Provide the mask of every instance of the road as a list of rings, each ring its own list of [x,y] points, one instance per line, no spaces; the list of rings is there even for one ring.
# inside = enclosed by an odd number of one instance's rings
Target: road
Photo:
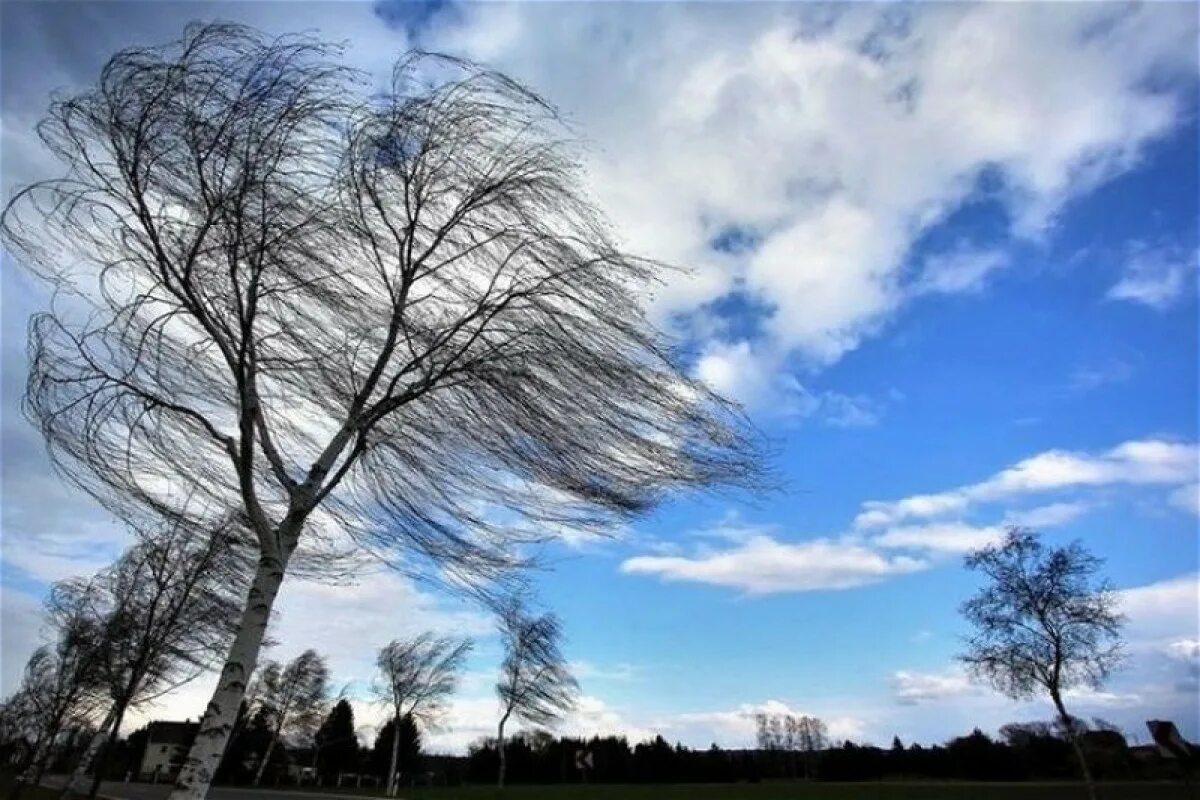
[[[307,790],[299,792],[295,791],[268,789],[256,789],[240,787],[213,787],[208,794],[208,800],[381,800],[378,796],[369,797],[345,793],[324,793]],[[171,783],[162,783],[158,784],[134,782],[105,781],[101,784],[100,795],[111,800],[165,800],[171,789]],[[49,779],[45,784],[52,784],[54,779]]]

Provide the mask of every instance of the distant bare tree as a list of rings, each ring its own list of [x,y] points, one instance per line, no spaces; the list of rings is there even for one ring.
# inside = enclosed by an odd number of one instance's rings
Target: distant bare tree
[[[791,774],[795,775],[795,753],[801,753],[805,779],[812,778],[812,761],[815,753],[828,747],[827,726],[820,718],[806,715],[797,716],[790,714],[771,714],[760,712],[755,715],[757,747],[762,750],[787,752],[789,756]]]
[[[435,724],[458,683],[458,675],[472,646],[471,640],[436,636],[431,632],[425,632],[409,639],[393,641],[380,650],[377,660],[379,678],[374,688],[376,695],[387,707],[394,724],[394,731],[400,731],[404,716],[427,726]],[[394,796],[398,788],[396,778],[401,736],[393,735],[386,790],[389,796]]]
[[[327,709],[328,701],[328,669],[322,656],[310,648],[285,665],[272,661],[265,662],[257,679],[255,695],[260,707],[266,711],[271,723],[270,738],[253,779],[254,786],[259,785],[274,748],[281,736],[308,733],[318,726]]]
[[[212,779],[259,654],[270,610],[295,555],[324,542],[387,558],[403,568],[478,588],[522,563],[514,546],[562,530],[601,532],[653,507],[673,490],[755,484],[761,459],[740,413],[683,370],[641,309],[663,266],[622,252],[588,195],[555,110],[505,76],[463,61],[424,55],[402,58],[383,92],[339,64],[340,48],[299,36],[271,39],[242,26],[191,25],[177,42],[119,52],[104,66],[95,89],[54,101],[38,132],[67,174],[20,190],[6,210],[1,231],[13,256],[74,298],[32,321],[27,412],[44,434],[58,469],[119,514],[181,514],[177,486],[195,494],[196,507],[237,511],[258,542],[259,560],[234,641],[173,799],[200,800]]]
[[[48,628],[54,637],[54,643],[37,648],[27,662],[21,684],[12,703],[25,717],[24,726],[33,737],[26,764],[9,795],[9,800],[16,800],[27,783],[40,784],[59,736],[67,727],[84,722],[94,715],[100,693],[96,647],[101,635],[100,625],[91,611],[94,588],[84,581],[69,581],[54,584],[46,601]]]
[[[962,606],[962,613],[973,628],[962,658],[972,673],[1010,697],[1024,699],[1046,690],[1056,709],[1063,729],[1074,750],[1090,796],[1096,799],[1096,789],[1081,743],[1079,726],[1063,704],[1063,693],[1076,686],[1099,687],[1122,658],[1120,631],[1124,620],[1117,610],[1117,599],[1107,582],[1096,578],[1102,562],[1076,542],[1064,547],[1046,547],[1032,530],[1014,527],[1007,531],[1004,541],[967,556],[966,566],[985,575],[988,582]]]
[[[507,764],[505,750],[505,726],[511,717],[534,725],[545,725],[553,722],[574,707],[578,686],[561,651],[562,627],[557,617],[549,613],[536,616],[529,614],[523,604],[515,601],[501,614],[501,633],[505,654],[501,669],[501,677],[496,688],[501,704],[501,715],[498,726],[497,747],[499,757],[498,786],[503,788]]]
[[[117,562],[90,581],[91,616],[98,621],[99,636],[95,648],[97,676],[108,697],[108,710],[61,794],[81,789],[88,769],[95,766],[88,800],[96,798],[106,761],[127,711],[178,687],[219,663],[233,635],[242,593],[248,580],[247,543],[238,531],[227,525],[210,532],[195,531],[179,521],[151,531],[139,531],[140,542],[123,554]]]

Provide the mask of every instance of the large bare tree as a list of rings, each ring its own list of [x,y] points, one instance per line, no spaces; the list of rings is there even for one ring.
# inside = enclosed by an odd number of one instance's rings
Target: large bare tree
[[[517,82],[471,63],[433,56],[405,56],[381,92],[341,64],[339,48],[301,36],[271,39],[242,26],[191,25],[177,42],[116,53],[89,91],[56,99],[38,131],[66,174],[22,189],[6,209],[2,230],[10,253],[72,297],[32,321],[27,407],[61,472],[120,514],[180,514],[181,491],[215,516],[235,510],[256,539],[259,558],[235,638],[173,799],[199,800],[213,776],[259,654],[270,609],[297,555],[325,543],[376,555],[406,570],[480,589],[521,563],[512,545],[568,529],[601,533],[680,489],[747,485],[759,473],[756,440],[737,411],[680,370],[668,344],[642,312],[662,265],[623,253],[587,195],[572,147],[554,110]]]
[[[473,643],[465,638],[438,637],[431,632],[424,632],[408,639],[394,640],[380,650],[377,660],[379,675],[374,688],[376,696],[387,708],[394,724],[386,790],[388,796],[394,796],[398,788],[397,771],[401,737],[398,733],[405,718],[428,727],[436,724],[448,700],[458,686],[458,676]]]
[[[318,725],[327,709],[329,695],[327,666],[323,657],[309,648],[285,665],[272,660],[264,664],[257,679],[254,694],[259,705],[265,712],[270,722],[270,734],[266,749],[261,758],[253,780],[255,786],[259,785],[274,749],[281,737],[311,731]]]
[[[1075,752],[1090,797],[1095,800],[1097,791],[1081,743],[1077,721],[1066,711],[1063,693],[1078,686],[1098,688],[1121,660],[1121,617],[1114,592],[1098,575],[1102,562],[1076,542],[1060,547],[1047,547],[1032,530],[1010,527],[1002,542],[968,555],[967,567],[983,574],[988,582],[962,606],[962,612],[973,629],[961,658],[971,671],[1001,692],[1016,699],[1027,699],[1044,690],[1053,702],[1064,731]]]
[[[571,673],[561,649],[562,631],[558,618],[550,613],[532,615],[520,601],[514,601],[502,613],[500,626],[505,655],[496,689],[501,705],[501,715],[497,729],[497,750],[499,755],[498,786],[504,787],[507,762],[505,750],[505,727],[511,718],[535,725],[548,725],[573,708],[578,692],[578,685]]]
[[[195,531],[180,522],[137,533],[139,541],[113,564],[88,582],[92,616],[99,632],[94,651],[99,682],[107,694],[108,708],[62,794],[81,789],[88,769],[95,767],[88,798],[96,797],[106,761],[127,711],[182,685],[219,663],[232,637],[248,575],[245,540],[237,529],[226,524],[212,531]]]

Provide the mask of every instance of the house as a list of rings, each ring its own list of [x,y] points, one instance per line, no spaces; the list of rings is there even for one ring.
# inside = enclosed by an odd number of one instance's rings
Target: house
[[[139,770],[139,778],[156,782],[170,780],[175,778],[194,739],[199,725],[189,721],[180,722],[172,721],[157,721],[149,724],[147,728],[147,739]]]

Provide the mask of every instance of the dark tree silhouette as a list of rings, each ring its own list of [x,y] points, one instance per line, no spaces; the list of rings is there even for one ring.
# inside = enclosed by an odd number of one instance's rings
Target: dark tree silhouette
[[[1120,633],[1123,617],[1117,612],[1115,595],[1105,581],[1096,578],[1102,562],[1076,542],[1064,547],[1046,547],[1032,530],[1010,527],[1003,542],[967,556],[967,567],[983,574],[988,582],[962,606],[962,612],[973,628],[961,658],[974,674],[1012,698],[1031,698],[1038,690],[1049,693],[1066,735],[1074,748],[1090,797],[1097,798],[1093,778],[1080,741],[1079,727],[1064,705],[1063,692],[1077,686],[1099,687],[1121,659]]]
[[[38,132],[66,175],[18,191],[4,214],[3,235],[10,253],[75,299],[32,320],[27,412],[47,439],[57,469],[120,515],[182,513],[176,487],[186,487],[195,514],[237,511],[257,542],[259,559],[235,638],[190,755],[179,774],[174,800],[200,800],[212,779],[258,656],[270,610],[296,554],[334,544],[479,591],[523,562],[514,546],[563,530],[599,533],[653,507],[675,489],[753,485],[761,460],[740,414],[677,366],[666,341],[641,311],[662,265],[623,253],[582,187],[577,161],[554,109],[517,82],[471,63],[426,54],[402,58],[381,93],[340,64],[340,48],[304,37],[270,38],[235,24],[190,25],[177,42],[119,52],[104,66],[95,89],[56,99]]]
[[[309,648],[285,665],[271,660],[264,664],[256,683],[254,694],[258,703],[270,722],[270,737],[253,779],[253,785],[258,786],[281,736],[300,735],[310,732],[318,724],[326,710],[328,699],[328,669],[322,656]]]
[[[394,738],[399,730],[399,741],[395,745],[398,752],[395,771],[404,774],[413,775],[419,770],[421,754],[421,735],[416,723],[410,715],[404,715],[397,726],[396,719],[390,719],[380,728],[375,740],[371,755],[371,769],[374,774],[386,780],[391,764]]]
[[[27,662],[20,685],[9,703],[13,712],[22,715],[22,724],[31,737],[31,746],[22,769],[9,795],[9,800],[17,800],[27,783],[39,784],[47,768],[58,736],[69,726],[82,724],[95,715],[103,693],[98,668],[97,647],[102,638],[102,623],[94,613],[94,587],[85,582],[65,581],[54,585],[45,603],[49,631],[54,637],[54,643],[37,648]]]
[[[359,746],[355,727],[353,709],[348,701],[343,698],[337,701],[314,735],[313,766],[320,776],[331,776],[335,781],[340,773],[359,772]]]
[[[377,660],[379,679],[375,687],[376,695],[388,709],[393,722],[397,727],[405,717],[425,724],[427,728],[433,725],[444,710],[445,704],[458,685],[458,675],[472,646],[471,640],[436,636],[429,631],[406,640],[394,640],[380,650]],[[394,737],[386,785],[388,796],[394,796],[397,789],[400,737]]]
[[[80,594],[89,599],[89,614],[98,621],[99,636],[93,647],[98,680],[107,696],[108,709],[70,779],[64,784],[63,795],[82,787],[87,770],[94,765],[94,777],[87,797],[94,799],[126,712],[189,681],[219,662],[234,633],[233,626],[247,579],[246,542],[227,525],[210,532],[195,531],[177,523],[158,530],[137,532],[141,542],[123,554],[113,566],[100,572]]]
[[[497,784],[504,787],[506,765],[505,742],[505,726],[511,718],[541,727],[551,723],[573,708],[578,686],[561,651],[561,624],[555,615],[548,613],[537,616],[531,615],[520,601],[513,601],[501,616],[501,634],[505,655],[496,689],[501,703],[501,716],[498,724],[497,745],[499,760]]]

